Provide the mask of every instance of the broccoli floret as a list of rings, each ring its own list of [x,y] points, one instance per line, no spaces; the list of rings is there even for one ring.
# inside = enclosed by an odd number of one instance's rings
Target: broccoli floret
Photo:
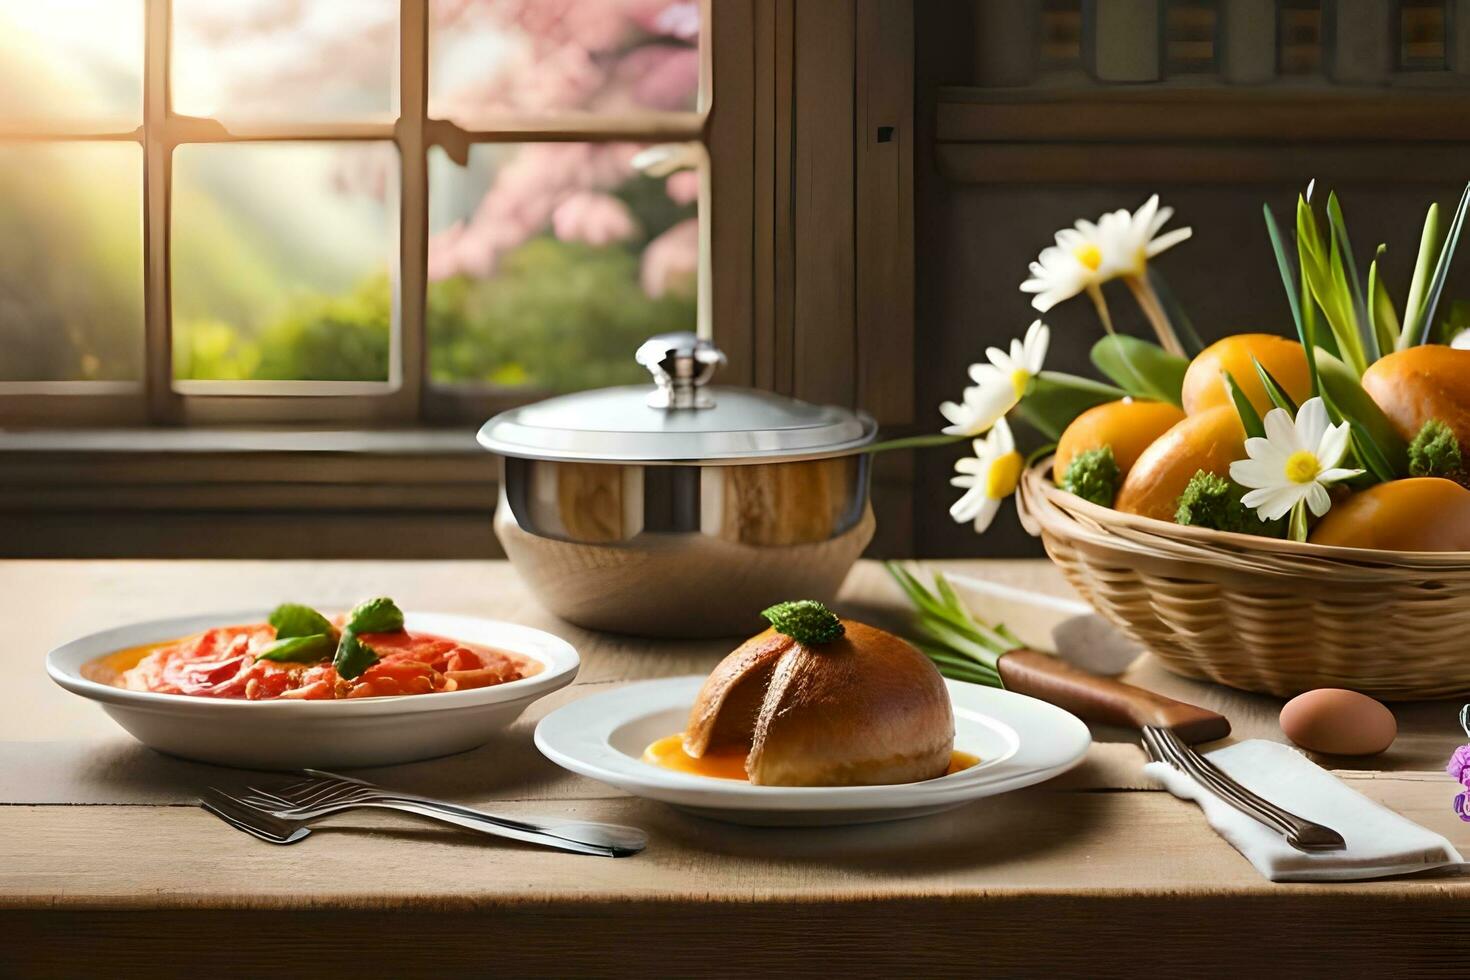
[[[1223,477],[1204,470],[1198,470],[1192,477],[1177,502],[1175,518],[1177,524],[1241,533],[1260,533],[1262,524],[1254,513],[1241,503],[1242,489]]]
[[[1409,448],[1409,474],[1416,477],[1442,477],[1459,480],[1463,477],[1462,450],[1454,433],[1446,423],[1437,419],[1429,419],[1423,425],[1412,441]]]
[[[1104,446],[1081,452],[1074,456],[1065,471],[1061,485],[1063,489],[1091,502],[1107,507],[1112,505],[1120,480],[1120,474],[1111,445]]]

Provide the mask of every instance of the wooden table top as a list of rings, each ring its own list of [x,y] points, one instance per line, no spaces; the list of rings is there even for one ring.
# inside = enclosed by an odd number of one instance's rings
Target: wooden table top
[[[796,970],[814,956],[824,969],[1031,972],[1068,969],[1092,974],[1188,968],[1197,975],[1236,971],[1260,960],[1307,975],[1339,964],[1463,972],[1463,959],[1443,918],[1470,898],[1470,879],[1445,876],[1333,885],[1270,884],[1209,828],[1196,808],[1148,785],[1138,773],[1144,758],[1124,733],[1101,731],[1085,765],[1058,780],[922,820],[836,829],[753,829],[708,822],[561,771],[535,753],[530,730],[548,710],[593,690],[633,679],[705,672],[732,646],[729,642],[656,642],[588,633],[556,620],[533,603],[506,564],[491,562],[26,562],[0,562],[0,610],[8,627],[0,667],[8,688],[0,718],[0,944],[0,975],[48,974],[98,962],[113,976],[173,969],[352,973],[366,961],[394,976],[441,969],[661,974]],[[641,825],[651,833],[647,852],[619,862],[554,853],[388,816],[338,816],[295,848],[274,848],[236,832],[188,802],[192,788],[178,774],[209,771],[163,759],[131,741],[97,706],[54,687],[40,666],[44,651],[70,637],[131,620],[258,605],[303,595],[342,605],[369,593],[393,595],[404,607],[490,615],[547,628],[577,645],[584,663],[576,685],[538,703],[504,736],[480,751],[378,775],[410,789],[450,780],[462,800],[513,815],[565,815]],[[1439,769],[1459,740],[1455,702],[1395,705],[1402,732],[1391,752],[1343,775],[1356,788],[1470,850],[1470,828],[1450,811],[1455,784]],[[1281,738],[1274,718],[1281,702],[1173,677],[1145,658],[1126,678],[1223,711],[1243,737]],[[863,562],[848,580],[839,606],[856,618],[892,619],[900,600],[878,564]],[[1046,561],[940,562],[969,574],[1060,596],[1070,592]]]

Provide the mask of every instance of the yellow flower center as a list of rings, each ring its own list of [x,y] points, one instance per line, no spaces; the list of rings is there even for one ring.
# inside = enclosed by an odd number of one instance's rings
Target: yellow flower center
[[[1031,374],[1023,368],[1017,368],[1012,371],[1010,378],[1017,400],[1021,399],[1025,395],[1027,387],[1031,378]]]
[[[1095,272],[1099,269],[1102,262],[1102,254],[1097,245],[1089,242],[1078,247],[1074,252],[1074,257],[1085,267],[1089,270]]]
[[[1320,468],[1319,460],[1312,452],[1305,450],[1299,450],[1291,455],[1287,460],[1285,466],[1285,474],[1288,479],[1296,483],[1309,483],[1316,479]]]
[[[1001,499],[1015,492],[1023,466],[1023,459],[1018,452],[1012,452],[996,459],[988,469],[986,481],[986,495],[993,499]]]

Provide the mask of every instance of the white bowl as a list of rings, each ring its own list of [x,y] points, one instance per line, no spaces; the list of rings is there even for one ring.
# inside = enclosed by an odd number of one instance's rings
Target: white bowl
[[[956,722],[955,749],[976,755],[982,761],[965,770],[931,780],[905,784],[829,787],[774,787],[671,771],[642,761],[641,754],[651,742],[682,730],[704,677],[690,676],[636,683],[588,696],[557,709],[538,723],[534,741],[543,754],[565,768],[642,797],[658,800],[706,817],[744,824],[786,826],[851,824],[920,816],[960,806],[973,800],[1044,781],[1077,765],[1092,741],[1087,727],[1073,715],[1053,705],[1011,692],[947,680]]]
[[[563,639],[528,627],[470,616],[418,613],[405,614],[406,628],[515,652],[540,662],[544,670],[526,678],[498,685],[462,691],[401,696],[322,701],[220,699],[126,690],[83,677],[84,664],[119,650],[190,635],[217,626],[265,621],[271,611],[259,609],[241,612],[187,616],[138,623],[91,634],[54,649],[47,655],[47,673],[63,688],[97,702],[122,727],[144,744],[164,753],[222,765],[260,769],[341,768],[391,765],[451,754],[480,746],[516,719],[532,701],[572,683],[580,664],[577,652]]]

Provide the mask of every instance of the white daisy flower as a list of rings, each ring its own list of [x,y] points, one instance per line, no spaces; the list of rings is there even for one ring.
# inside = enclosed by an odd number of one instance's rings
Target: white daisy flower
[[[1073,227],[1055,232],[1055,245],[1046,247],[1030,265],[1031,277],[1021,284],[1020,291],[1038,294],[1032,298],[1032,306],[1043,313],[1105,280],[1100,273],[1106,262],[1098,225],[1085,220],[1078,220]]]
[[[938,409],[951,424],[942,428],[942,433],[947,435],[973,437],[981,435],[990,430],[1017,403],[1010,384],[993,383],[986,385],[980,385],[964,388],[961,404],[946,400]]]
[[[950,423],[941,432],[950,435],[977,436],[986,432],[1015,406],[1025,394],[1031,380],[1042,369],[1049,344],[1049,327],[1039,319],[1031,324],[1024,338],[1011,340],[1009,352],[994,347],[986,349],[989,363],[972,364],[968,371],[975,385],[965,389],[962,403],[946,402],[940,405],[940,411]]]
[[[1326,513],[1332,504],[1325,486],[1360,475],[1364,470],[1337,468],[1349,446],[1349,424],[1345,421],[1335,426],[1329,425],[1327,411],[1321,398],[1315,396],[1301,405],[1294,423],[1287,410],[1275,408],[1264,419],[1266,436],[1247,439],[1244,446],[1250,459],[1232,462],[1229,475],[1237,483],[1251,489],[1242,499],[1243,504],[1256,509],[1262,521],[1279,519],[1304,502],[1318,518]]]
[[[1470,349],[1470,329],[1465,329],[1456,334],[1449,345],[1454,349],[1465,350]]]
[[[1103,216],[1098,223],[1101,252],[1105,260],[1099,272],[1104,281],[1119,275],[1143,277],[1148,260],[1192,236],[1192,228],[1178,228],[1163,234],[1159,233],[1175,212],[1171,207],[1159,207],[1159,197],[1155,193],[1134,213],[1121,209]]]
[[[951,480],[952,485],[966,490],[963,496],[950,507],[950,514],[957,523],[973,522],[976,533],[984,532],[993,520],[1002,500],[1016,490],[1024,463],[1016,449],[1014,439],[1007,422],[1002,417],[995,424],[986,438],[974,440],[973,446],[976,456],[961,459],[955,463],[956,474]]]

